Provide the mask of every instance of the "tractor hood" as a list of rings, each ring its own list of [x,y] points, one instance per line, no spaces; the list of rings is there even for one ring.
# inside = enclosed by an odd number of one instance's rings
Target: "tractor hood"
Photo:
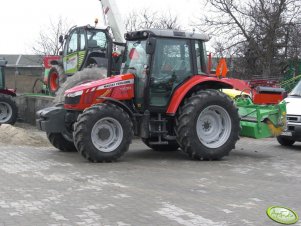
[[[134,98],[134,74],[125,74],[123,75],[119,75],[106,78],[91,82],[88,82],[77,86],[70,89],[65,92],[65,101],[64,105],[65,109],[76,110],[83,110],[95,104],[98,104],[103,102],[108,98],[118,101],[130,100]]]
[[[121,86],[133,83],[134,75],[132,74],[125,74],[123,75],[119,75],[113,76],[99,80],[85,83],[74,87],[70,89],[65,92],[65,96],[69,95],[83,91],[86,93],[91,92],[97,90],[107,89]]]

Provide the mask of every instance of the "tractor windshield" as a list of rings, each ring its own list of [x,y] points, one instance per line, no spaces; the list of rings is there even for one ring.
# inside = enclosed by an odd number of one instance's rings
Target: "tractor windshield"
[[[87,30],[87,35],[88,47],[99,48],[103,48],[104,50],[107,46],[107,40],[105,32],[101,30],[94,30],[90,29],[92,30]]]
[[[128,41],[125,55],[125,59],[123,64],[122,66],[122,70],[123,74],[130,73],[134,73],[139,77],[143,76],[144,66],[147,65],[147,55],[145,50],[146,48],[146,40],[138,40],[134,41]]]
[[[137,40],[133,41],[128,41],[124,57],[125,57],[124,61],[123,62],[121,70],[122,74],[131,73],[135,74],[136,78],[135,83],[135,93],[136,103],[139,104],[143,105],[144,89],[146,82],[146,69],[145,69],[148,63],[148,54],[146,54],[146,40]]]

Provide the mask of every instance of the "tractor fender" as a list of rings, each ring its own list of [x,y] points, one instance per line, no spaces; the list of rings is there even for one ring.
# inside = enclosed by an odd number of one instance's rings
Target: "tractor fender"
[[[62,67],[63,65],[62,61],[60,60],[51,60],[50,63],[52,65],[57,65]]]
[[[125,104],[122,102],[113,98],[107,97],[98,97],[98,99],[103,99],[105,103],[106,102],[110,102],[116,105],[121,108],[126,112],[127,112],[132,120],[136,119],[135,118],[134,112]]]
[[[233,88],[233,86],[229,80],[225,79],[221,79],[217,77],[213,77],[201,75],[196,75],[194,76],[193,76],[185,82],[180,85],[175,91],[172,96],[166,113],[170,115],[175,115],[180,105],[185,98],[191,96],[193,92],[197,92],[198,90],[213,89],[229,88]]]
[[[3,89],[5,90],[0,90],[0,94],[1,94],[10,95],[8,96],[16,97],[16,94],[14,90],[10,89]]]

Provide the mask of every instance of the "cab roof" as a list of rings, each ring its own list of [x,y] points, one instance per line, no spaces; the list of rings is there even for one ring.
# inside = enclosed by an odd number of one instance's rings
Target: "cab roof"
[[[166,29],[150,29],[148,30],[144,30],[129,32],[125,34],[125,39],[127,40],[131,40],[145,38],[149,36],[157,37],[176,38],[191,39],[195,39],[205,41],[209,41],[209,37],[206,33],[200,32],[199,33],[193,32],[180,31],[176,30]]]

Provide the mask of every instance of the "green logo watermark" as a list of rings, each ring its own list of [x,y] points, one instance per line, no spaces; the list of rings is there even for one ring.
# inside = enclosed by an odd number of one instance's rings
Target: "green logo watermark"
[[[269,207],[266,212],[269,218],[276,222],[287,225],[294,224],[298,222],[298,215],[292,210],[288,208],[279,206],[271,206],[273,207]]]

